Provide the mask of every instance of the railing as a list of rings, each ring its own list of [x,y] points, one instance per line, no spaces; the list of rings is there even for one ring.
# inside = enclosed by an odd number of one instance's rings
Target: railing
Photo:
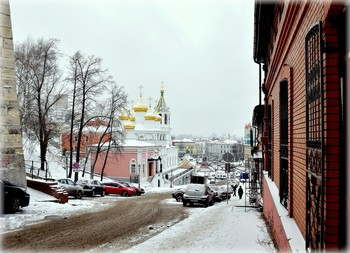
[[[49,171],[47,162],[45,162],[46,169],[44,169],[44,170],[39,167],[38,167],[34,164],[41,164],[41,161],[27,160],[25,160],[25,170],[28,176],[29,175],[32,179],[36,178],[39,179],[43,179],[52,178],[51,172]]]

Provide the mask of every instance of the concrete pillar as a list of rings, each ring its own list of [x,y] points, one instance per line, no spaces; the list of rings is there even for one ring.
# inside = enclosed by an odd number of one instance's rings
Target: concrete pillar
[[[1,173],[0,177],[17,184],[26,187],[26,177],[25,172],[22,139],[22,135],[20,122],[19,107],[16,89],[16,81],[15,70],[14,51],[12,30],[10,12],[9,0],[0,0],[0,173]]]

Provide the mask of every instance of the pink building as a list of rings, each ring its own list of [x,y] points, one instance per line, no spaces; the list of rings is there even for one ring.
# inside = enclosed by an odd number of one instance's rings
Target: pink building
[[[153,144],[136,140],[127,140],[120,151],[114,150],[113,149],[109,151],[107,160],[108,162],[104,165],[107,152],[104,152],[97,157],[94,173],[102,174],[102,169],[104,176],[114,179],[124,180],[136,182],[140,181],[144,178],[151,178],[155,175],[161,172],[162,165],[160,156],[158,154],[159,147],[157,147]],[[95,163],[96,151],[91,151],[91,164]]]

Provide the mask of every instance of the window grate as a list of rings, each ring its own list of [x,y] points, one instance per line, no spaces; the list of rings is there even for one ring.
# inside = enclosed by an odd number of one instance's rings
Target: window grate
[[[323,82],[322,77],[323,73],[322,58],[322,23],[320,22],[312,27],[306,36],[305,41],[305,55],[306,83],[306,249],[323,249],[323,182],[323,126],[324,122],[323,113]]]
[[[288,123],[288,116],[289,118],[288,109],[288,81],[285,79],[280,82],[280,187],[279,191],[280,197],[280,202],[284,207],[288,209],[288,188],[289,178],[288,151],[288,130],[289,132]]]

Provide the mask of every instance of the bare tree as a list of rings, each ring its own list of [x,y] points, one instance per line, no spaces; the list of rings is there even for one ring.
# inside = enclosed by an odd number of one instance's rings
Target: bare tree
[[[124,105],[126,100],[126,96],[122,90],[116,86],[111,76],[108,74],[106,69],[102,69],[102,59],[95,56],[86,56],[77,51],[71,58],[70,71],[70,75],[68,79],[73,85],[74,92],[73,90],[71,125],[71,138],[73,138],[73,132],[76,131],[77,141],[75,162],[80,163],[80,155],[82,143],[83,132],[85,125],[93,118],[97,118],[96,109],[105,98],[102,98],[103,92],[101,91],[116,89],[119,91],[117,95],[117,101]],[[70,177],[72,173],[72,156],[73,148],[72,145],[70,149],[71,155],[71,159],[69,173]],[[111,114],[101,114],[99,117],[108,119]],[[115,110],[119,108],[118,106],[113,112],[115,115]],[[72,144],[72,139],[70,141]]]
[[[54,39],[43,40],[43,38],[35,42],[30,39],[16,46],[15,55],[16,71],[19,103],[20,105],[22,129],[29,136],[33,136],[39,141],[40,151],[41,169],[45,168],[46,157],[49,141],[59,133],[59,123],[55,120],[54,111],[55,104],[61,99],[64,92],[61,82],[61,73],[58,62],[60,54],[57,48],[58,40]]]
[[[70,120],[70,125],[69,146],[69,170],[68,177],[71,178],[72,176],[73,154],[73,136],[75,124],[76,114],[76,106],[78,82],[78,71],[79,67],[78,64],[78,60],[81,56],[80,52],[76,52],[70,59],[69,65],[69,69],[70,73],[69,72],[68,77],[66,80],[73,85],[71,93],[72,95],[72,104]]]
[[[107,146],[103,150],[99,149],[96,155],[94,160],[94,164],[91,169],[93,173],[94,171],[96,162],[102,150],[103,151],[105,153],[103,165],[101,169],[101,180],[103,180],[104,170],[107,163],[108,157],[112,148],[115,155],[119,154],[121,149],[120,140],[124,138],[124,134],[122,130],[120,121],[117,118],[117,112],[121,113],[121,109],[126,106],[126,99],[127,97],[122,88],[118,87],[119,86],[114,85],[110,91],[111,95],[109,104],[105,105],[105,113],[108,118],[108,126],[105,133],[109,133],[109,137],[106,143],[102,144]]]

